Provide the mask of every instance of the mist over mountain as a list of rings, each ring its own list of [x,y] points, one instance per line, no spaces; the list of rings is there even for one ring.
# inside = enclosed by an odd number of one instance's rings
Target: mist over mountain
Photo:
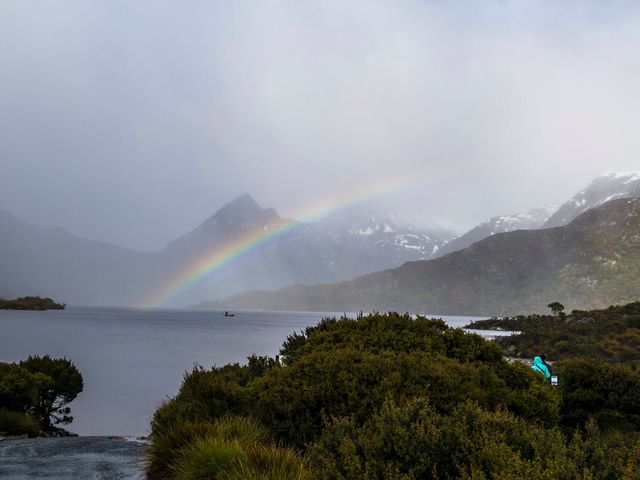
[[[404,224],[403,220],[367,207],[348,209],[334,212],[316,222],[297,222],[281,218],[274,209],[263,209],[248,195],[244,195],[223,207],[190,233],[171,242],[159,255],[162,265],[169,266],[169,271],[178,271],[207,255],[250,236],[271,236],[260,247],[236,258],[231,264],[205,278],[179,299],[184,304],[215,296],[219,297],[250,288],[278,288],[294,283],[322,283],[353,278],[359,275],[400,265],[407,261],[427,258],[433,250],[453,236],[449,231],[427,232],[416,227]]]
[[[34,226],[7,213],[0,214],[0,296],[10,297],[38,294],[72,304],[105,305],[137,305],[165,290],[163,305],[180,306],[223,298],[240,292],[259,289],[274,290],[295,284],[313,285],[351,280],[364,274],[396,268],[408,262],[437,258],[475,245],[478,241],[507,232],[545,228],[551,224],[564,222],[605,201],[634,194],[640,187],[640,174],[616,173],[598,177],[554,212],[554,206],[535,209],[525,214],[497,216],[458,237],[445,229],[416,226],[416,219],[381,202],[368,202],[334,211],[315,221],[301,222],[281,217],[273,208],[263,208],[247,193],[224,205],[190,232],[169,242],[165,248],[155,253],[143,253],[102,242],[85,240],[58,228]],[[203,271],[185,289],[175,282],[187,282],[198,269]],[[234,249],[253,238],[238,256]],[[171,284],[178,293],[171,295]]]
[[[431,255],[431,258],[436,258],[458,250],[466,248],[476,242],[495,234],[518,230],[530,230],[540,228],[544,225],[557,208],[556,204],[534,209],[522,214],[496,216],[478,225],[467,232],[459,236],[444,244]]]
[[[550,301],[559,301],[570,309],[580,307],[596,308],[636,300],[640,295],[640,196],[629,199],[613,200],[583,213],[566,226],[546,229],[498,233],[478,242],[467,248],[433,260],[409,262],[398,268],[366,275],[351,281],[313,286],[292,286],[276,292],[255,291],[234,296],[224,300],[203,305],[210,308],[331,311],[390,310],[432,314],[469,315],[500,315],[544,311]]]
[[[544,228],[560,226],[565,225],[582,213],[590,209],[598,206],[612,199],[630,197],[640,195],[640,172],[610,172],[596,178],[584,189],[580,191],[569,200],[560,206],[557,210],[543,225]]]
[[[397,266],[407,261],[427,258],[431,252],[454,235],[445,231],[428,232],[414,226],[402,224],[405,220],[364,207],[336,212],[314,223],[297,222],[281,218],[273,208],[261,208],[250,195],[245,194],[223,206],[196,228],[171,242],[158,253],[142,253],[108,244],[81,239],[60,229],[34,226],[7,214],[0,216],[0,247],[4,261],[0,267],[0,296],[10,297],[31,294],[51,296],[67,303],[95,305],[135,305],[218,252],[231,248],[250,237],[272,237],[258,248],[252,249],[199,281],[170,301],[177,306],[212,298],[217,298],[252,288],[279,288],[294,283],[316,283],[337,281],[352,278],[362,274]]]
[[[106,243],[79,238],[59,228],[44,227],[33,225],[0,210],[0,297],[11,298],[31,294],[51,297],[67,303],[109,305],[124,305],[134,303],[144,292],[157,273],[156,259],[150,254],[138,252]]]
[[[585,188],[561,205],[550,204],[520,214],[496,216],[474,227],[465,233],[446,243],[432,254],[430,258],[435,258],[467,247],[478,241],[495,234],[517,230],[526,230],[555,227],[566,225],[582,213],[615,198],[624,198],[640,195],[640,172],[610,172],[597,177]]]

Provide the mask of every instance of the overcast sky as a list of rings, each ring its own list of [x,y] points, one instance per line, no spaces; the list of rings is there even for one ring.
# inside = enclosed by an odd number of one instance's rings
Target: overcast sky
[[[0,208],[32,222],[63,227],[81,236],[150,251],[196,226],[226,202],[248,191],[262,206],[272,206],[285,215],[328,194],[364,184],[380,184],[390,178],[411,176],[419,185],[389,200],[405,202],[429,218],[439,218],[465,228],[494,215],[521,211],[546,203],[563,201],[603,171],[640,169],[640,1],[343,1],[226,1],[92,0],[28,1],[0,0]]]

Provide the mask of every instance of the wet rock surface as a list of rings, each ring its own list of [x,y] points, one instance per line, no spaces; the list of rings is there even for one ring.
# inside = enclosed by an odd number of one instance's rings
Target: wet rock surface
[[[146,447],[144,443],[117,438],[103,437],[64,437],[62,438],[43,438],[7,440],[0,442],[0,477],[4,480],[43,479],[52,480],[85,479],[100,480],[144,480],[141,465],[142,455]]]

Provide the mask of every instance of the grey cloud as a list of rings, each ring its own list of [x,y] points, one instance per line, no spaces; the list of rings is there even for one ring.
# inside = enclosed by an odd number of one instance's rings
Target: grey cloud
[[[423,185],[393,197],[432,218],[468,226],[494,215],[519,211],[566,198],[602,171],[637,169],[640,145],[635,129],[640,120],[639,75],[640,8],[634,2],[470,1],[239,2],[75,1],[22,2],[8,0],[0,3],[0,207],[37,223],[61,225],[78,234],[144,249],[155,249],[199,223],[225,202],[246,191],[285,214],[327,193],[400,175],[422,179]]]

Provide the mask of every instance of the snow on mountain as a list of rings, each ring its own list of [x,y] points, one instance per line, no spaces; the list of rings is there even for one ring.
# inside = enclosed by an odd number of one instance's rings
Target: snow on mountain
[[[527,230],[539,228],[546,222],[557,209],[558,205],[548,205],[541,208],[537,208],[525,213],[495,217],[484,223],[489,227],[490,235],[517,230]]]
[[[453,237],[453,233],[440,229],[430,229],[415,226],[407,217],[379,206],[364,205],[358,207],[333,213],[322,220],[319,224],[322,230],[331,233],[336,241],[346,243],[358,242],[362,248],[370,248],[383,250],[388,255],[390,251],[395,250],[401,262],[428,258],[434,250],[438,249]]]
[[[543,207],[534,209],[524,213],[511,215],[496,216],[478,225],[469,231],[434,250],[429,258],[434,258],[442,256],[452,252],[466,248],[474,243],[494,234],[508,232],[518,230],[530,230],[540,228],[551,216],[557,209],[557,205],[548,205]]]
[[[587,210],[601,205],[613,199],[629,197],[640,195],[640,172],[608,172],[596,178],[584,189],[579,192],[566,202],[545,222],[544,227],[556,227],[566,225],[579,215]]]

